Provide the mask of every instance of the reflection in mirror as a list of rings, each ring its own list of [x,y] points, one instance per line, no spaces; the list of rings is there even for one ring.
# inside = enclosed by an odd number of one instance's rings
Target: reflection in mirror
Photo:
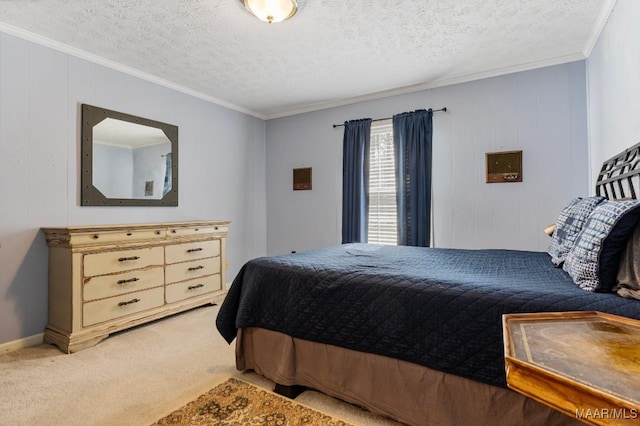
[[[108,118],[93,127],[93,184],[106,198],[122,198],[126,199],[139,198],[161,199],[171,189],[171,143],[162,130],[150,127]]]
[[[87,105],[83,105],[82,144],[82,184],[81,205],[177,205],[177,127],[171,125]]]

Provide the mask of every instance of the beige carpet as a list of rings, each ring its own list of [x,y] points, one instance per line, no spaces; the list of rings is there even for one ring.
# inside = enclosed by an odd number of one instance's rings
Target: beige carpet
[[[0,425],[149,425],[190,402],[232,376],[271,390],[273,383],[253,373],[244,373],[235,371],[234,346],[227,345],[218,333],[214,324],[218,308],[213,306],[200,308],[113,335],[94,347],[69,355],[64,354],[54,346],[40,345],[6,354],[0,356]],[[296,401],[356,425],[398,425],[392,421],[369,413],[358,408],[314,391],[305,391]]]

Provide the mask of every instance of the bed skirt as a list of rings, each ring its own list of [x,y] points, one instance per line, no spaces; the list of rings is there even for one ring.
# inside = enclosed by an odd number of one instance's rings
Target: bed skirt
[[[236,366],[238,370],[252,370],[281,385],[303,385],[393,419],[411,425],[448,426],[461,424],[518,426],[525,425],[580,425],[578,421],[511,390],[497,387],[434,370],[408,362],[295,338],[281,333],[259,328],[238,329],[236,345]]]

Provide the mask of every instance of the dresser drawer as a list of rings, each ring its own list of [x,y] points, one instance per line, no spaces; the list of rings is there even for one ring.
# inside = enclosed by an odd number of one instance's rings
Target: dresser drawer
[[[116,297],[89,302],[83,304],[83,326],[86,327],[107,321],[115,319],[164,305],[164,289],[161,287],[151,289],[127,294]]]
[[[83,300],[87,301],[92,300],[105,298],[164,285],[164,269],[160,266],[154,266],[148,269],[135,270],[117,274],[97,276],[84,279],[83,294]]]
[[[167,284],[218,273],[220,272],[220,257],[213,257],[215,258],[210,258],[174,264],[166,266],[165,275],[165,280]]]
[[[152,240],[160,240],[166,237],[166,229],[162,228],[156,229],[148,229],[101,231],[72,234],[70,242],[72,245],[103,244],[116,242],[120,243],[133,241]]]
[[[168,228],[167,233],[168,237],[190,236],[199,235],[207,235],[214,234],[220,231],[218,226],[204,226],[202,227],[172,227]]]
[[[162,246],[138,249],[115,251],[88,254],[84,256],[84,276],[87,277],[143,268],[151,266],[162,266],[164,263],[164,249]]]
[[[219,256],[220,252],[220,240],[212,240],[210,241],[205,241],[189,243],[170,245],[166,246],[165,251],[165,259],[167,264],[168,264],[196,259]]]
[[[167,303],[171,303],[187,299],[199,295],[219,290],[221,289],[221,283],[220,274],[213,275],[169,285],[166,286],[166,299]]]

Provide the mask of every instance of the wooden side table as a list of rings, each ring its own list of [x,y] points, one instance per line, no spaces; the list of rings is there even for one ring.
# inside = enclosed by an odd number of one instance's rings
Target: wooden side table
[[[503,316],[506,373],[507,383],[510,388],[588,424],[599,425],[640,425],[640,321],[618,316],[596,312],[562,312],[558,313],[508,314]]]

